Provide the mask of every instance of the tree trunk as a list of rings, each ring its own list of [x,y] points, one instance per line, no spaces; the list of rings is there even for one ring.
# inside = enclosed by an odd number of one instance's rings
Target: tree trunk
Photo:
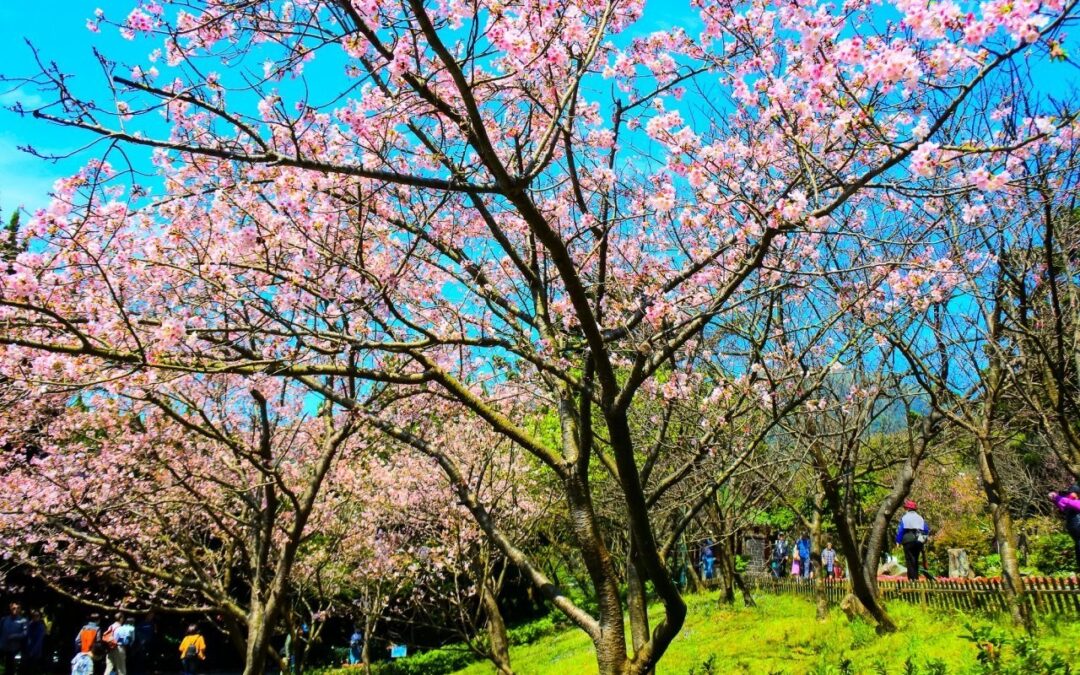
[[[372,641],[373,633],[377,624],[377,616],[373,616],[373,612],[367,612],[364,616],[364,624],[363,643],[361,651],[361,659],[365,673],[371,674],[371,657],[370,646]]]
[[[730,531],[728,520],[719,504],[714,504],[715,527],[717,534],[713,549],[715,560],[715,573],[720,578],[721,591],[718,602],[729,605],[734,604],[735,596],[734,590],[735,584],[735,536]]]
[[[719,602],[730,605],[734,604],[735,596],[734,590],[735,586],[735,568],[734,553],[728,536],[720,534],[714,547],[716,571],[720,579],[721,587]]]
[[[259,600],[253,598],[251,604],[248,620],[248,628],[246,646],[244,675],[262,675],[266,672],[267,658],[269,650],[270,632],[273,623],[268,616],[265,608]]]
[[[599,529],[588,486],[587,467],[577,466],[565,484],[571,524],[581,552],[583,561],[595,593],[599,612],[600,634],[593,638],[598,668],[600,675],[621,675],[625,672],[628,662],[625,635],[625,624],[615,565]]]
[[[626,572],[628,613],[630,621],[632,645],[635,652],[639,650],[648,641],[650,633],[645,583],[638,569],[634,544],[631,541],[627,558],[627,568]]]
[[[1015,622],[1029,631],[1033,628],[1032,618],[1026,603],[1024,583],[1020,575],[1015,534],[1009,509],[1008,497],[1000,480],[994,461],[993,440],[984,436],[978,440],[979,454],[978,458],[982,485],[991,509],[991,514],[1001,559],[1002,585],[1007,606]]]
[[[890,633],[896,631],[896,626],[878,600],[876,581],[876,560],[865,559],[855,535],[855,529],[848,513],[842,509],[837,487],[828,481],[823,481],[822,485],[826,499],[830,508],[836,516],[837,536],[842,550],[851,570],[852,593],[863,605],[876,622],[878,633]]]
[[[743,597],[745,607],[756,607],[756,601],[754,600],[749,588],[741,574],[735,573],[734,577],[735,581],[741,592]]]
[[[481,584],[481,600],[487,621],[486,626],[490,642],[490,657],[498,672],[503,675],[514,675],[510,663],[509,644],[506,626],[500,611],[495,593],[491,587],[491,582],[489,578]]]
[[[828,601],[825,584],[825,571],[822,565],[821,552],[822,548],[821,519],[824,497],[819,481],[817,490],[814,495],[814,510],[810,523],[811,544],[810,561],[814,576],[813,580],[816,604],[816,616],[818,620],[825,620],[828,615]]]

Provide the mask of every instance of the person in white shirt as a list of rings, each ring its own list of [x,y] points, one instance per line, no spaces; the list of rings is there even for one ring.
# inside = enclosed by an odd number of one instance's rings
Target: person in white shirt
[[[103,641],[110,645],[105,671],[105,675],[127,675],[127,651],[133,643],[134,635],[134,626],[131,620],[122,613],[118,613],[113,624],[108,627],[103,635]]]
[[[899,524],[895,541],[903,547],[908,579],[916,582],[919,578],[919,564],[924,545],[929,535],[929,527],[925,520],[917,511],[917,506],[915,502],[909,499],[904,504],[906,511]]]

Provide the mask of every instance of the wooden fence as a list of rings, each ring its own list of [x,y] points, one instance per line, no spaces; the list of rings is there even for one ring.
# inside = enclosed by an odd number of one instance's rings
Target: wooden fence
[[[1006,610],[1001,579],[949,579],[912,581],[878,579],[879,592],[886,601],[897,600],[919,604],[926,607],[967,611],[997,612]],[[1027,603],[1037,613],[1080,613],[1080,579],[1074,576],[1065,578],[1028,577],[1024,579]],[[788,577],[781,579],[756,575],[744,577],[747,583],[755,592],[798,594],[813,598],[815,594],[814,581]],[[839,604],[850,591],[849,580],[828,579],[825,583],[826,596],[831,604]]]

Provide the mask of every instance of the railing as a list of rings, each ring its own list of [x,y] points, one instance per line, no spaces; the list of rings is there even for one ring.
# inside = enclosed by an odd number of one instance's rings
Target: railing
[[[1001,578],[947,579],[911,581],[891,579],[878,579],[879,592],[885,601],[898,600],[935,608],[990,612],[1006,611]],[[1080,579],[1074,576],[1065,578],[1024,577],[1025,600],[1036,613],[1080,613]],[[792,594],[815,597],[815,581],[788,577],[781,579],[758,575],[748,576],[744,579],[753,591],[777,594]],[[830,604],[839,604],[850,592],[849,580],[826,579],[825,594]],[[716,580],[710,580],[706,585],[713,585]]]

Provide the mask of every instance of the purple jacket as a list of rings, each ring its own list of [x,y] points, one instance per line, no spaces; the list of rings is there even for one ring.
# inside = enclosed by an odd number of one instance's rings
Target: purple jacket
[[[1058,510],[1067,515],[1071,515],[1075,513],[1080,513],[1080,499],[1075,499],[1063,494],[1056,494],[1051,498],[1057,507]]]

